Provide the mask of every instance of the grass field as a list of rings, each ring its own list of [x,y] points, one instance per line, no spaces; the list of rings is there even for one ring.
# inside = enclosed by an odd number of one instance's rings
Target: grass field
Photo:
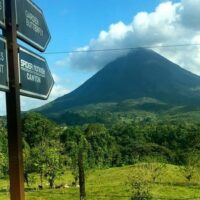
[[[98,170],[87,172],[87,180],[86,184],[87,200],[99,200],[103,199],[108,200],[129,200],[131,194],[128,188],[128,183],[131,176],[135,173],[137,173],[138,165],[137,168],[134,166],[125,166],[127,167],[113,168],[101,170]],[[180,171],[179,167],[171,165],[167,165],[162,171],[159,177],[159,181],[157,181],[151,184],[151,192],[155,200],[159,199],[174,200],[200,200],[200,180],[198,174],[195,174],[193,179],[188,183]],[[26,190],[26,199],[29,200],[79,200],[79,188],[73,187],[65,189],[54,189],[50,190],[46,185],[47,188],[43,190]],[[4,180],[0,180],[0,200],[9,200],[9,194],[6,190],[8,183]],[[56,184],[63,183],[72,184],[72,177],[69,171],[64,177]]]

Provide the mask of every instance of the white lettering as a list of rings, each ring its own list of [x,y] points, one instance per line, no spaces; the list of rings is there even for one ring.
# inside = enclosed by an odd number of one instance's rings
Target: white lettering
[[[32,73],[27,73],[27,80],[29,80],[37,83],[41,83],[41,78],[39,76],[31,74]]]
[[[4,71],[4,65],[0,64],[0,73],[2,73],[3,75]]]
[[[2,52],[0,52],[0,61],[2,61],[3,63],[4,59],[4,53]]]
[[[30,63],[22,59],[21,60],[21,67],[31,70],[33,69],[33,67],[32,63]]]
[[[26,73],[26,79],[33,82],[38,83],[42,83],[42,78],[45,78],[46,72],[44,68],[43,70],[43,68],[33,64],[25,60],[21,59],[20,61],[21,65],[21,70],[25,71]]]
[[[43,32],[42,28],[40,26],[38,18],[35,16],[30,12],[26,10],[25,12],[26,20],[26,26],[28,27],[36,33],[41,36],[43,36],[44,33]]]
[[[34,64],[34,68],[35,72],[37,72],[42,75],[45,76],[45,70],[42,68],[35,65]]]
[[[39,26],[39,22],[38,18],[33,15],[33,14],[26,10],[25,12],[26,18],[33,22],[34,24]]]

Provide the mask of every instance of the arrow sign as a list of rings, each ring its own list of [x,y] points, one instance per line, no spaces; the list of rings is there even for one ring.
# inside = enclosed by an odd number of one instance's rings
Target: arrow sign
[[[4,28],[5,26],[5,7],[4,0],[0,0],[0,26]]]
[[[8,71],[7,54],[7,47],[5,39],[4,39],[0,37],[0,90],[3,91],[7,91],[9,89],[8,86]]]
[[[17,34],[19,38],[33,47],[43,52],[46,48],[49,42],[51,37],[45,20],[44,17],[42,10],[30,0],[15,0],[16,2],[17,28]]]
[[[20,75],[20,79],[21,87],[20,92],[22,95],[40,99],[47,99],[49,95],[54,84],[54,81],[49,69],[49,68],[45,59],[38,55],[24,48],[20,47],[19,54]]]

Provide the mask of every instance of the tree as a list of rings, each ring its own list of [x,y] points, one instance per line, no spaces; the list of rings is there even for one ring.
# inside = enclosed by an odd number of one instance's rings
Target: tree
[[[79,180],[80,192],[80,200],[84,200],[86,199],[85,182],[85,169],[87,169],[88,165],[87,159],[88,153],[88,142],[85,137],[83,130],[79,127],[75,127],[73,128],[69,128],[64,131],[61,136],[61,141],[65,144],[65,148],[66,154],[68,154],[70,156],[71,160],[71,165],[72,173],[74,176],[74,185],[77,185],[77,181]]]
[[[6,159],[4,154],[0,152],[0,178],[4,176],[5,174],[4,173],[6,165],[7,167],[6,163]]]
[[[53,189],[54,185],[56,178],[57,178],[64,173],[65,167],[66,156],[63,155],[63,148],[62,144],[58,141],[54,140],[48,141],[46,140],[40,143],[32,149],[32,154],[31,154],[35,172],[39,173],[40,177],[40,185],[42,189],[43,187],[43,183],[44,177],[46,177],[49,183],[49,187]]]
[[[65,129],[61,135],[60,140],[61,138],[61,141],[64,146],[64,151],[65,155],[68,155],[70,159],[70,167],[72,171],[72,173],[74,177],[74,181],[73,185],[77,185],[78,180],[79,178],[78,167],[78,163],[79,145],[82,137],[84,137],[83,131],[82,131],[80,127],[70,127],[66,129]]]
[[[56,141],[51,141],[49,145],[48,144],[48,148],[45,152],[46,161],[44,164],[45,168],[44,169],[45,178],[46,177],[49,183],[49,187],[53,189],[56,178],[64,174],[65,168],[66,155],[65,157],[63,154],[63,147],[60,142]]]
[[[5,127],[5,123],[4,120],[0,120],[0,177],[2,176],[6,176],[8,173],[8,157],[7,140],[7,135]]]
[[[140,156],[139,152],[137,152],[134,150],[138,147],[136,146],[144,146],[144,145],[146,142],[146,140],[144,136],[146,134],[142,131],[144,130],[144,126],[142,126],[142,124],[137,123],[129,124],[125,123],[121,123],[112,127],[112,128],[110,132],[112,137],[114,137],[118,146],[120,146],[118,148],[122,159],[121,162],[121,163],[126,164],[133,164],[138,161],[138,159]]]
[[[33,147],[45,139],[50,139],[50,140],[59,138],[60,131],[60,127],[53,122],[46,118],[40,114],[39,113],[29,112],[23,116],[22,123],[22,129],[25,140],[29,145],[31,149]]]
[[[43,183],[45,167],[46,158],[45,153],[48,147],[49,146],[45,143],[43,142],[41,143],[40,143],[36,146],[32,148],[31,153],[32,160],[34,169],[34,171],[38,173],[40,177],[40,188],[43,188]]]
[[[49,187],[53,189],[55,180],[59,175],[63,173],[64,170],[65,158],[63,155],[63,146],[60,141],[60,135],[62,131],[61,127],[60,127],[53,122],[49,120],[41,115],[37,113],[27,113],[23,118],[23,124],[22,128],[25,140],[24,144],[25,170],[25,179],[28,184],[28,172],[35,172],[39,173],[40,177],[40,187],[43,188],[43,180],[45,176],[49,183]]]
[[[114,138],[109,134],[108,130],[104,125],[100,124],[89,124],[84,130],[86,141],[87,139],[88,145],[88,158],[89,166],[93,168],[95,167],[102,168],[100,167],[110,166],[112,165],[114,150],[116,150],[116,148],[114,146]]]
[[[29,174],[33,172],[32,160],[30,147],[26,141],[24,139],[23,141],[23,153],[24,169],[24,179],[28,187],[29,187]]]

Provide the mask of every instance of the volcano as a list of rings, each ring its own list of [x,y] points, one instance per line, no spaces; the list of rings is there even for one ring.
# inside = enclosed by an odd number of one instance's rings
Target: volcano
[[[200,77],[184,69],[165,58],[154,51],[142,48],[140,48],[127,54],[126,56],[120,57],[108,64],[101,70],[79,87],[70,93],[63,96],[37,109],[41,114],[50,115],[53,113],[58,115],[72,108],[81,107],[92,104],[115,102],[121,102],[129,99],[150,98],[158,100],[171,105],[200,105]]]

